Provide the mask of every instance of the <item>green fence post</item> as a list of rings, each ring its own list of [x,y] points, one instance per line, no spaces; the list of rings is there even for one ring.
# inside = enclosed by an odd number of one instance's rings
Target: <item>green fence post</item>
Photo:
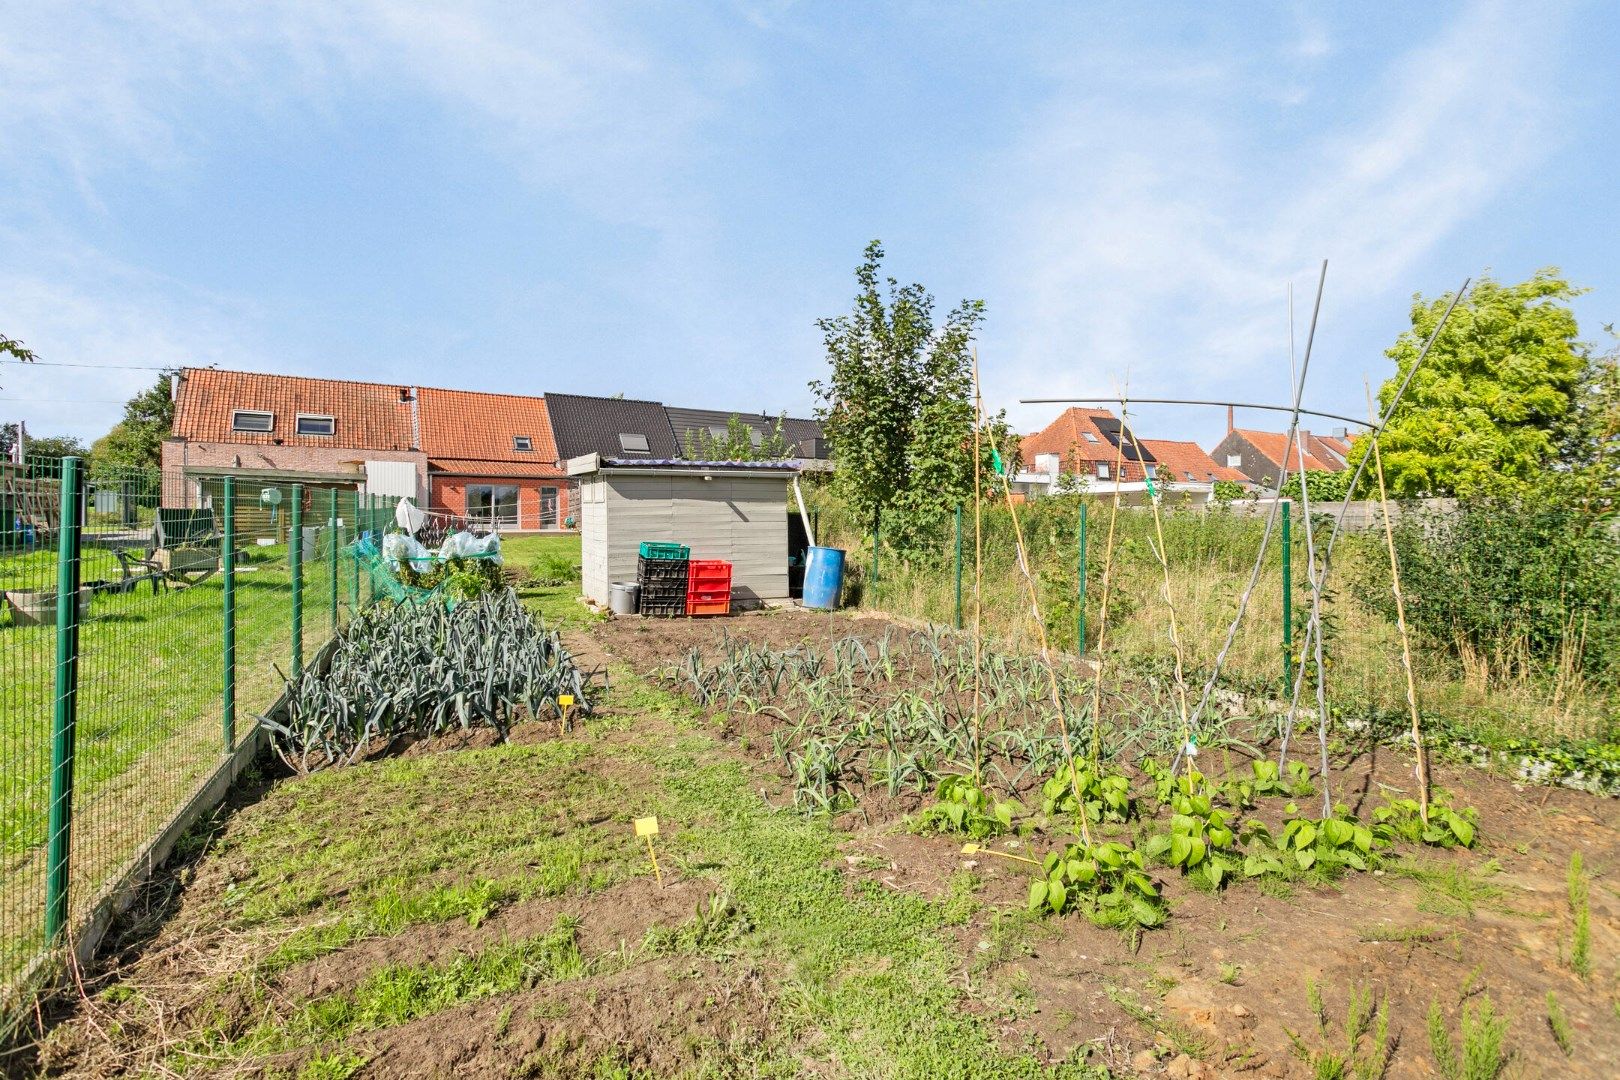
[[[1078,540],[1077,634],[1077,653],[1083,655],[1086,647],[1086,610],[1087,588],[1087,541],[1088,507],[1086,503],[1082,502],[1079,509]]]
[[[1282,692],[1285,697],[1291,692],[1293,673],[1292,642],[1291,534],[1290,510],[1292,505],[1287,501],[1283,501],[1280,506],[1281,516],[1282,586],[1282,635],[1283,675]]]
[[[350,588],[351,614],[359,610],[360,603],[360,576],[358,559],[351,557],[351,577]],[[360,515],[360,494],[357,487],[353,494],[352,534],[358,543],[363,530]]]
[[[959,503],[955,510],[955,629],[959,631],[963,628],[963,572],[962,527],[963,508]]]
[[[330,631],[335,636],[338,624],[339,594],[339,544],[337,488],[329,488],[329,507],[326,533],[328,537],[329,549],[328,553],[330,605]]]
[[[879,549],[881,524],[880,515],[874,519],[874,528],[872,536],[872,581],[875,588],[879,580]]]
[[[56,623],[56,650],[45,925],[46,940],[55,941],[67,924],[69,893],[79,651],[79,613],[81,524],[84,506],[84,479],[80,457],[62,458],[57,568]]]
[[[223,584],[223,630],[222,723],[224,750],[229,755],[235,748],[236,675],[235,518],[235,478],[227,476],[223,481],[222,574]]]
[[[291,578],[291,659],[292,677],[297,678],[301,671],[303,651],[302,644],[302,587],[303,567],[302,516],[303,486],[295,484],[291,489],[289,566]]]

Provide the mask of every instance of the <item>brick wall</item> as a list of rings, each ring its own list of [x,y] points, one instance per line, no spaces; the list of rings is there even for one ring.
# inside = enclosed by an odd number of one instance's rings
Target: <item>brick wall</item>
[[[363,461],[396,461],[413,463],[416,468],[418,491],[427,488],[426,455],[418,451],[364,450],[359,448],[257,445],[185,441],[171,438],[162,445],[163,506],[188,506],[195,500],[195,486],[186,479],[187,470],[206,469],[210,471],[240,469],[245,476],[261,469],[364,478]]]

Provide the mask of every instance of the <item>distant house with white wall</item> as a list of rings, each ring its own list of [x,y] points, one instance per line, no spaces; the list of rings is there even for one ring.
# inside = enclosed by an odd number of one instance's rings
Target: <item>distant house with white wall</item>
[[[1073,407],[1066,409],[1044,429],[1021,440],[1024,470],[1013,478],[1014,491],[1030,499],[1074,488],[1111,498],[1117,493],[1126,504],[1140,504],[1151,498],[1150,492],[1175,492],[1199,502],[1211,500],[1216,480],[1246,481],[1242,472],[1218,464],[1191,441],[1140,439],[1108,409]]]

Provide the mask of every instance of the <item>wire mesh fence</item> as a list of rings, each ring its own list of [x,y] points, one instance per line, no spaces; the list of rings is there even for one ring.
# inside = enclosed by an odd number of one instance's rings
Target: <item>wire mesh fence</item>
[[[31,976],[57,947],[75,939],[90,917],[150,854],[150,846],[229,760],[291,676],[375,592],[348,548],[364,532],[379,534],[394,515],[396,500],[363,495],[351,484],[291,484],[222,476],[165,485],[159,470],[99,468],[88,474],[78,458],[0,464],[0,816],[0,1026],[24,998]]]

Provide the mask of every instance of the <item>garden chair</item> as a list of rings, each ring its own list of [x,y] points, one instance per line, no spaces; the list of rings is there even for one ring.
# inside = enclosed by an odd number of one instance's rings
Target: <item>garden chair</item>
[[[151,583],[154,596],[167,588],[167,573],[157,560],[141,557],[129,549],[117,548],[112,550],[120,565],[121,577],[115,584],[114,591],[124,593],[133,592],[143,580]]]
[[[154,528],[154,548],[150,556],[169,580],[182,585],[195,585],[219,570],[222,535],[216,525],[212,512],[208,510],[159,507]]]

